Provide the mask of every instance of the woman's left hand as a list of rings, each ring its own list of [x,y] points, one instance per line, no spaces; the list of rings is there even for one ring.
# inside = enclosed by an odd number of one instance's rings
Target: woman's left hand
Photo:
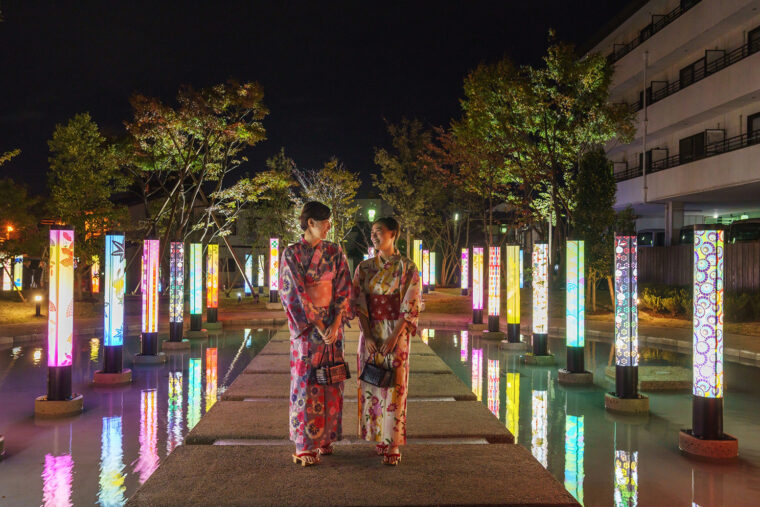
[[[394,350],[398,342],[399,334],[396,334],[392,339],[388,340],[379,348],[379,352],[382,356],[386,356]]]

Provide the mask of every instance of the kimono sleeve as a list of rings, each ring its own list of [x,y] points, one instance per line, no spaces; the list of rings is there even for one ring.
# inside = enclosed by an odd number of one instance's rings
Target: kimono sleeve
[[[344,320],[352,320],[354,316],[352,301],[352,287],[350,273],[347,260],[342,250],[338,249],[337,263],[333,289],[333,302],[336,316],[342,314]]]
[[[365,286],[366,270],[362,268],[362,262],[356,267],[353,279],[352,300],[352,304],[354,315],[357,316],[362,315],[368,318],[369,314],[364,286]]]
[[[400,309],[401,317],[407,321],[412,327],[412,335],[416,334],[420,307],[421,287],[418,269],[412,261],[408,260],[404,263],[404,271],[402,275],[400,290],[400,294],[402,298]]]
[[[305,330],[318,320],[318,314],[305,289],[304,275],[298,267],[298,262],[293,248],[289,247],[282,254],[280,269],[280,295],[283,306],[292,324],[301,332]]]

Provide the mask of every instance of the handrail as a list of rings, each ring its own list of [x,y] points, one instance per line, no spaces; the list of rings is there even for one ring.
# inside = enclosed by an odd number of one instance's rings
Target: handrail
[[[744,59],[760,50],[760,39],[752,42],[748,42],[716,59],[707,64],[695,69],[692,79],[687,83],[682,85],[679,79],[656,91],[651,92],[648,96],[647,105],[651,105],[727,67]],[[644,108],[641,99],[631,104],[631,108],[634,113]]]
[[[607,58],[611,64],[617,61],[672,22],[701,1],[702,0],[691,0],[682,5],[679,2],[679,6],[664,15],[659,16],[658,20],[651,23],[642,29],[637,37],[626,44],[614,45],[613,52],[609,54]]]
[[[695,161],[740,149],[756,144],[760,144],[760,132],[754,132],[751,134],[743,134],[706,145],[704,150],[704,154],[689,156],[674,155],[658,160],[649,162],[647,169],[647,174],[649,174],[689,163]],[[614,174],[616,182],[620,182],[642,176],[642,172],[641,167],[628,168]]]

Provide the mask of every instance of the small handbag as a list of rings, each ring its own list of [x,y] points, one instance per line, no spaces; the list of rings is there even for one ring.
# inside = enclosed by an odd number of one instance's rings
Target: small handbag
[[[330,385],[340,383],[350,378],[350,372],[347,364],[343,361],[335,361],[333,345],[329,345],[331,353],[328,357],[328,362],[323,362],[325,351],[327,347],[323,348],[322,356],[320,358],[320,366],[316,369],[314,374],[317,384],[324,385]]]
[[[389,387],[392,383],[394,370],[389,359],[393,357],[389,354],[380,366],[376,365],[373,358],[368,359],[363,368],[359,379],[365,382],[378,387],[385,388]]]

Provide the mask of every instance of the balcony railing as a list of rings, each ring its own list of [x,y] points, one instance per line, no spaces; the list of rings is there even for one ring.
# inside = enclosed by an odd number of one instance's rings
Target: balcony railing
[[[691,78],[687,82],[683,83],[679,80],[674,81],[667,86],[651,92],[648,96],[648,105],[655,103],[727,67],[744,59],[760,50],[760,39],[749,42],[727,53],[704,65],[695,68]],[[642,99],[631,104],[631,108],[635,113],[643,108]]]
[[[653,19],[651,23],[642,29],[637,37],[626,44],[615,44],[612,52],[606,57],[611,64],[617,61],[679,17],[688,10],[700,2],[702,0],[683,0],[676,8],[664,15],[652,15]]]
[[[750,135],[744,134],[725,139],[721,141],[709,144],[705,146],[704,154],[694,155],[686,155],[678,154],[662,159],[651,161],[647,169],[647,173],[649,174],[713,156],[747,147],[756,144],[760,144],[760,132],[754,132]],[[617,182],[620,182],[642,176],[642,172],[641,167],[633,167],[615,173],[614,175]]]

